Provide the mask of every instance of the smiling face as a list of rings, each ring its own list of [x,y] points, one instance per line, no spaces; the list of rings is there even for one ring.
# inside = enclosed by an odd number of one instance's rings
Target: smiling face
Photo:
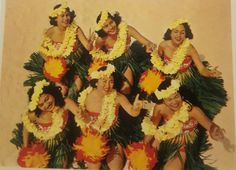
[[[57,26],[60,27],[68,27],[69,26],[71,21],[71,17],[69,11],[66,11],[57,16],[56,20],[57,22]]]
[[[97,89],[101,91],[102,93],[107,94],[112,91],[114,84],[114,80],[113,76],[108,76],[110,77],[105,76],[99,79],[98,80],[97,85]]]
[[[103,28],[103,31],[109,35],[113,35],[117,34],[118,29],[116,24],[115,21],[110,18],[108,18],[104,24],[102,30]]]
[[[55,99],[51,94],[47,94],[43,93],[40,97],[39,99],[38,106],[39,109],[45,112],[48,112],[53,111],[53,110],[55,106]]]
[[[186,36],[186,34],[184,26],[182,24],[178,26],[171,31],[171,39],[173,43],[174,44],[178,46],[183,42]]]
[[[181,96],[180,93],[177,92],[171,95],[167,98],[163,99],[164,100],[164,104],[170,109],[174,111],[175,111],[179,110],[182,105],[182,103],[183,101]]]

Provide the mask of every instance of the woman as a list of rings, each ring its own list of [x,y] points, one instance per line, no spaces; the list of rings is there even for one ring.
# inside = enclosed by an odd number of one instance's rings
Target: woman
[[[88,53],[92,48],[92,42],[86,38],[81,28],[75,23],[74,19],[76,15],[74,11],[70,11],[70,8],[64,3],[55,6],[49,17],[50,19],[50,23],[52,26],[45,32],[42,43],[39,50],[39,53],[35,53],[31,56],[31,60],[24,65],[27,70],[35,71],[39,73],[34,76],[24,83],[31,85],[35,82],[29,82],[35,79],[39,80],[45,77],[49,80],[57,83],[57,85],[61,87],[63,95],[67,94],[68,87],[71,88],[73,81],[75,88],[75,92],[81,89],[86,76],[87,68],[90,63],[90,57]]]
[[[131,86],[135,84],[139,78],[139,74],[143,71],[140,65],[146,66],[142,62],[146,63],[148,59],[144,55],[141,59],[138,53],[140,50],[143,51],[142,45],[146,47],[146,51],[150,53],[157,46],[154,44],[139,33],[136,29],[122,21],[118,13],[116,13],[113,15],[106,11],[102,11],[97,18],[97,25],[95,30],[98,36],[95,42],[95,48],[91,53],[94,59],[100,60],[111,63],[115,66],[119,73],[123,75],[123,84],[121,88],[121,92],[125,94],[129,94],[131,90]],[[131,38],[137,39],[136,40],[143,45],[136,44],[130,47],[131,42]]]
[[[83,160],[86,162],[88,169],[100,169],[102,161],[105,161],[110,169],[122,169],[124,165],[124,156],[122,150],[120,143],[119,145],[120,138],[119,134],[115,134],[120,127],[119,126],[118,114],[120,105],[130,116],[134,117],[138,116],[140,111],[142,107],[142,101],[138,100],[139,95],[137,95],[133,104],[134,105],[130,104],[126,97],[113,89],[114,83],[114,73],[115,69],[113,65],[109,64],[107,66],[103,67],[96,71],[91,74],[91,86],[81,92],[78,101],[83,111],[84,116],[89,118],[89,122],[86,122],[82,119],[76,117],[77,124],[82,128],[83,135],[78,138],[76,143],[74,147],[77,152],[77,160]]]
[[[74,141],[72,132],[73,130],[70,122],[73,118],[68,111],[69,110],[76,115],[80,114],[80,108],[71,99],[67,98],[64,100],[61,93],[59,88],[52,84],[51,84],[45,80],[38,81],[34,87],[29,90],[29,94],[30,100],[28,107],[29,111],[23,114],[22,115],[23,129],[21,128],[17,129],[18,133],[23,135],[16,135],[11,141],[12,143],[21,148],[20,153],[18,159],[18,164],[23,167],[29,167],[38,168],[42,167],[53,168],[69,168],[73,160],[72,144]],[[36,154],[41,153],[41,156]]]
[[[208,150],[210,145],[207,141],[207,137],[205,132],[203,128],[207,130],[212,139],[219,141],[223,141],[224,137],[224,130],[210,120],[204,113],[200,108],[194,105],[188,100],[186,100],[184,94],[188,94],[193,100],[193,95],[191,95],[184,89],[179,89],[180,85],[178,80],[167,78],[167,79],[163,81],[155,92],[156,101],[151,118],[147,117],[143,120],[142,125],[142,131],[146,134],[145,142],[149,143],[155,148],[157,148],[159,157],[159,162],[156,169],[172,170],[173,169],[177,170],[188,169],[207,169],[208,166],[203,163],[201,156],[202,152]]]
[[[202,62],[199,55],[197,51],[190,41],[193,37],[191,30],[187,21],[182,19],[177,19],[171,23],[169,27],[164,36],[164,41],[160,43],[157,53],[157,51],[151,54],[152,56],[151,61],[154,68],[168,76],[176,78],[180,80],[182,84],[186,85],[197,97],[202,104],[202,109],[210,119],[213,119],[216,114],[220,112],[221,108],[226,105],[227,99],[227,94],[223,86],[223,81],[221,77],[220,78],[221,73],[216,69],[209,69],[210,67],[206,61]]]

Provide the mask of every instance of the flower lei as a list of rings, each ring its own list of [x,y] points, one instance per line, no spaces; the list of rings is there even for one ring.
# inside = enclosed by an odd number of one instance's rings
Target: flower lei
[[[115,70],[115,67],[111,64],[107,64],[107,69],[103,71],[102,70],[100,71],[96,71],[92,72],[90,76],[92,80],[93,79],[98,79],[102,77],[111,75]]]
[[[47,86],[51,83],[47,82],[44,78],[43,80],[36,82],[35,86],[34,87],[34,92],[31,98],[31,100],[28,106],[29,110],[31,111],[35,110],[38,104],[39,99],[41,94],[42,94],[43,90],[44,85],[45,86]]]
[[[181,19],[177,19],[172,22],[169,26],[168,29],[172,30],[173,29],[184,23],[185,23],[189,22],[185,19],[183,19],[179,18]]]
[[[155,50],[151,55],[151,61],[154,67],[166,74],[173,74],[177,73],[186,56],[188,49],[190,45],[190,42],[188,38],[187,37],[174,53],[172,59],[171,57],[171,61],[169,63],[165,63],[158,54],[159,53]]]
[[[104,25],[104,24],[108,18],[108,16],[109,16],[107,11],[103,11],[102,10],[100,19],[97,25],[96,26],[95,31],[98,31],[102,29]]]
[[[164,125],[160,126],[157,129],[156,127],[150,119],[149,117],[145,117],[141,125],[142,127],[142,131],[143,131],[145,135],[153,135],[155,138],[156,139],[160,141],[160,142],[163,141],[174,138],[182,132],[183,124],[185,122],[189,119],[189,115],[188,112],[189,108],[189,104],[185,102],[184,101],[180,109],[174,113],[174,114],[171,119],[167,121]]]
[[[62,131],[61,126],[62,128],[63,122],[63,116],[62,118],[64,111],[61,109],[57,108],[52,114],[52,125],[47,131],[39,129],[35,123],[32,123],[30,120],[27,112],[23,114],[22,115],[22,121],[24,125],[28,131],[33,133],[35,137],[41,140],[47,140],[51,139],[56,136],[56,135]]]
[[[101,60],[106,61],[113,60],[121,56],[124,52],[126,48],[127,38],[127,24],[125,22],[121,22],[118,27],[119,31],[116,42],[115,43],[111,51],[110,51],[106,53],[103,51],[99,49],[95,49],[95,47],[91,52],[90,50],[90,54],[94,57],[92,58],[99,59],[103,59]]]
[[[170,95],[175,93],[177,90],[178,92],[178,90],[180,86],[180,81],[176,79],[172,79],[174,80],[171,80],[171,84],[167,89],[159,91],[158,89],[154,92],[156,96],[159,100],[165,98],[169,97]]]
[[[81,121],[81,117],[75,117],[75,120],[77,124],[77,126],[81,126],[82,130],[83,129],[90,126],[91,127],[101,133],[105,132],[107,130],[111,127],[113,123],[116,118],[115,112],[116,110],[116,106],[115,101],[117,94],[115,90],[112,91],[112,92],[104,96],[102,107],[101,111],[95,122],[87,124],[84,123],[82,119]],[[89,87],[80,93],[80,98],[79,96],[78,101],[83,110],[85,110],[85,102],[87,95],[91,92],[93,88],[91,87]]]
[[[66,11],[67,6],[67,2],[65,0],[61,0],[62,2],[61,1],[61,6],[60,7],[55,9],[51,12],[49,16],[52,17],[56,17]]]
[[[63,41],[59,49],[55,47],[52,40],[51,40],[45,33],[43,42],[39,50],[42,53],[46,56],[57,57],[62,57],[66,58],[73,50],[76,40],[76,32],[78,27],[77,26],[74,21],[69,27],[67,27]]]

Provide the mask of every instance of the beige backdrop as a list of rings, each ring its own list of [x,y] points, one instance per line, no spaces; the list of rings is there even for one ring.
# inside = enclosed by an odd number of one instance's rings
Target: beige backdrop
[[[111,11],[119,11],[124,20],[134,27],[141,33],[149,39],[156,43],[160,42],[169,23],[175,18],[184,17],[190,22],[194,37],[192,41],[200,54],[203,54],[212,65],[219,65],[219,68],[225,81],[225,87],[229,96],[229,100],[226,107],[222,109],[222,111],[215,120],[220,126],[224,127],[227,132],[226,134],[233,142],[235,138],[234,131],[233,92],[232,69],[231,28],[230,21],[230,0],[135,0],[69,0],[69,6],[75,10],[77,16],[75,19],[87,36],[89,28],[94,28],[96,18],[100,11],[104,9]],[[0,143],[0,166],[16,166],[17,149],[9,141],[11,137],[11,132],[16,123],[20,121],[20,114],[26,110],[27,102],[27,90],[22,84],[28,74],[23,68],[23,63],[27,61],[31,53],[37,49],[41,41],[43,31],[49,27],[48,19],[48,15],[53,7],[61,1],[57,0],[23,0],[19,1],[11,0],[6,0],[5,30],[4,37],[1,86],[0,113]],[[233,170],[236,164],[235,154],[226,152],[221,144],[211,140],[215,147],[207,154],[212,154],[211,159],[217,161],[213,164],[221,170]]]

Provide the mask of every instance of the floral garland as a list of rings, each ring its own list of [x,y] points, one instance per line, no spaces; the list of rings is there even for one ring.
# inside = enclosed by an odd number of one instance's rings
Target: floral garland
[[[108,16],[108,11],[103,11],[102,10],[100,19],[97,25],[96,26],[95,31],[98,31],[102,29],[104,25],[104,24],[108,18],[109,14]]]
[[[96,71],[92,72],[90,76],[92,80],[93,79],[98,79],[105,76],[109,76],[115,71],[115,67],[111,64],[107,64],[107,69],[103,71],[102,70],[100,71]]]
[[[101,111],[95,122],[90,122],[92,123],[87,124],[80,118],[82,117],[75,117],[75,120],[77,124],[77,126],[81,126],[82,130],[83,129],[87,127],[91,127],[101,133],[105,132],[107,130],[111,127],[113,123],[116,118],[115,112],[116,110],[116,106],[115,101],[117,94],[115,90],[112,91],[112,92],[104,96],[102,107]],[[79,96],[78,101],[83,110],[85,110],[85,102],[87,95],[94,89],[91,87],[89,87],[80,93],[80,98]]]
[[[169,26],[168,29],[172,30],[173,29],[184,23],[185,23],[189,22],[185,19],[183,19],[179,18],[181,19],[177,19],[172,22]]]
[[[43,87],[46,86],[47,86],[51,83],[47,82],[44,78],[43,80],[36,82],[35,86],[34,87],[34,92],[31,98],[31,100],[28,106],[29,110],[31,111],[35,110],[38,104],[38,103],[40,96],[43,92]]]
[[[116,42],[115,43],[111,51],[110,51],[106,53],[103,51],[99,49],[95,49],[95,47],[91,52],[90,50],[90,54],[94,57],[92,58],[98,59],[102,59],[104,61],[108,61],[113,60],[121,56],[124,52],[126,48],[127,38],[127,24],[125,22],[121,22],[118,27],[119,31]]]
[[[160,56],[159,56],[157,51],[154,51],[151,55],[151,61],[154,67],[166,74],[173,74],[177,73],[186,56],[188,49],[190,45],[190,42],[188,38],[187,37],[174,53],[172,59],[171,57],[171,61],[168,63],[163,62]]]
[[[66,58],[73,50],[76,40],[76,34],[78,26],[77,26],[74,21],[69,27],[67,27],[63,41],[59,49],[54,45],[52,40],[51,40],[45,33],[43,42],[39,50],[42,53],[46,56],[55,57],[62,57]]]
[[[22,121],[24,125],[28,131],[33,133],[35,137],[41,140],[48,140],[53,138],[59,133],[63,130],[61,128],[63,124],[63,117],[64,111],[62,109],[56,108],[54,112],[52,114],[52,125],[47,131],[39,129],[35,123],[32,123],[31,120],[30,120],[27,112],[23,114],[22,115]]]
[[[180,86],[180,81],[176,79],[172,79],[171,82],[171,84],[167,89],[159,91],[158,89],[154,92],[156,96],[159,100],[162,99],[167,98],[171,95],[178,91],[178,90]]]
[[[61,14],[65,12],[67,7],[67,3],[66,0],[61,0],[62,2],[61,1],[61,6],[60,7],[55,9],[51,12],[49,16],[52,17],[56,17]]]
[[[156,139],[160,141],[160,142],[163,141],[174,138],[175,137],[180,134],[181,134],[183,126],[183,123],[187,121],[189,118],[188,109],[189,111],[189,104],[185,102],[184,101],[180,109],[174,113],[174,114],[171,119],[167,121],[164,125],[160,126],[157,129],[156,127],[150,119],[149,117],[145,117],[141,125],[142,127],[142,131],[143,131],[145,135],[153,135],[155,138]]]

